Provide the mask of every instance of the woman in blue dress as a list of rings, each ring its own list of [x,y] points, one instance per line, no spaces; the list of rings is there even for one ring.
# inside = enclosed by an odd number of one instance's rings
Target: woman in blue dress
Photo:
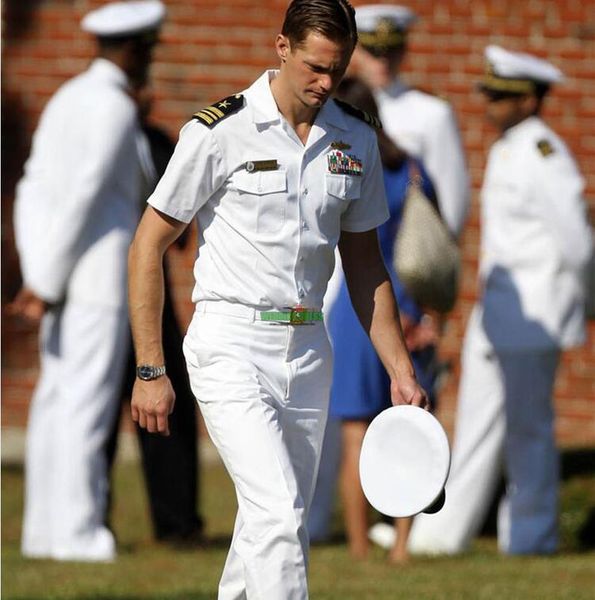
[[[327,324],[333,345],[335,358],[330,410],[331,417],[341,419],[342,452],[340,480],[347,537],[351,554],[356,558],[364,558],[368,551],[368,505],[361,488],[359,477],[359,459],[363,438],[370,421],[383,410],[391,406],[389,377],[353,309],[343,276],[338,293],[330,309]],[[419,178],[423,189],[428,198],[435,199],[433,186],[422,165],[399,149],[383,132],[378,130],[378,142],[384,169],[384,179],[390,215],[389,220],[378,229],[379,242],[398,302],[403,330],[411,353],[419,382],[428,393],[432,405],[434,400],[435,375],[435,329],[427,324],[427,318],[404,289],[395,272],[392,259],[396,235],[401,221],[408,185],[413,174]],[[338,97],[375,116],[378,112],[372,93],[357,79],[345,78],[337,92]],[[397,540],[388,557],[394,562],[403,562],[407,558],[406,543],[412,519],[397,519]]]

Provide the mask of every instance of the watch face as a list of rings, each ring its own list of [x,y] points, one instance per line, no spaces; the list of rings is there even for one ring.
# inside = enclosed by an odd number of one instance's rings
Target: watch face
[[[154,371],[153,367],[146,365],[142,365],[137,368],[137,373],[139,378],[143,380],[150,380],[154,375]]]
[[[140,380],[150,381],[158,378],[165,374],[166,370],[165,365],[159,366],[148,365],[139,365],[136,370],[137,376]]]

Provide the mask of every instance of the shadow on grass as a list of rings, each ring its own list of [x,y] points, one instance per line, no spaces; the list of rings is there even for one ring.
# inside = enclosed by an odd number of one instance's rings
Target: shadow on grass
[[[18,462],[14,462],[2,461],[2,472],[6,474],[22,474],[24,470],[22,464]]]
[[[346,544],[346,534],[343,532],[333,532],[329,537],[325,539],[320,541],[312,540],[310,545],[313,547],[341,546]]]
[[[228,550],[232,540],[231,535],[220,535],[216,536],[208,536],[200,542],[160,542],[152,541],[148,543],[156,548],[166,548],[174,551],[183,553],[202,552],[212,550]],[[133,542],[118,542],[118,555],[130,555],[135,554],[138,550],[147,548],[147,540],[141,540]]]
[[[107,594],[84,594],[73,596],[68,596],[70,600],[211,600],[216,596],[216,591],[208,592],[198,592],[195,590],[189,590],[185,591],[177,591],[171,594],[160,592],[154,595],[141,594],[137,595],[114,595],[113,593]],[[19,596],[17,600],[46,600],[39,596]]]

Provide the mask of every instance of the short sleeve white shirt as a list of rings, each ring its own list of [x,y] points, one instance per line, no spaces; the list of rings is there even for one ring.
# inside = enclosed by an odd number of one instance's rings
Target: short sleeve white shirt
[[[497,348],[517,348],[570,347],[584,342],[584,291],[583,270],[592,252],[592,240],[583,197],[584,181],[565,143],[538,117],[530,117],[508,130],[490,149],[481,193],[482,211],[482,230],[480,272],[483,285],[483,324],[493,345]]]
[[[148,202],[156,209],[180,221],[189,222],[196,214],[199,230],[199,248],[194,268],[195,282],[193,301],[222,300],[261,309],[297,306],[320,307],[334,264],[334,251],[342,231],[361,232],[373,229],[389,218],[375,131],[362,121],[346,113],[331,99],[320,109],[305,146],[278,110],[270,88],[275,71],[266,71],[244,94],[244,106],[210,128],[195,119],[185,125],[168,168]],[[269,160],[269,170],[250,169],[249,162],[257,165]],[[344,166],[337,169],[337,159]]]
[[[462,143],[454,113],[448,102],[440,98],[412,88],[397,79],[387,89],[379,91],[376,96],[381,119],[387,134],[408,153],[422,160],[435,186],[442,216],[452,233],[458,236],[462,230],[470,203],[470,185]]]

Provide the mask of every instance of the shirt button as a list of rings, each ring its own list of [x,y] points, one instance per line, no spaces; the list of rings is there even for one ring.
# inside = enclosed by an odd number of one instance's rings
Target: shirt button
[[[303,193],[303,195],[307,196],[308,194],[308,188],[304,188]]]
[[[304,230],[308,230],[308,226],[306,222],[307,221],[302,221],[302,229]]]

